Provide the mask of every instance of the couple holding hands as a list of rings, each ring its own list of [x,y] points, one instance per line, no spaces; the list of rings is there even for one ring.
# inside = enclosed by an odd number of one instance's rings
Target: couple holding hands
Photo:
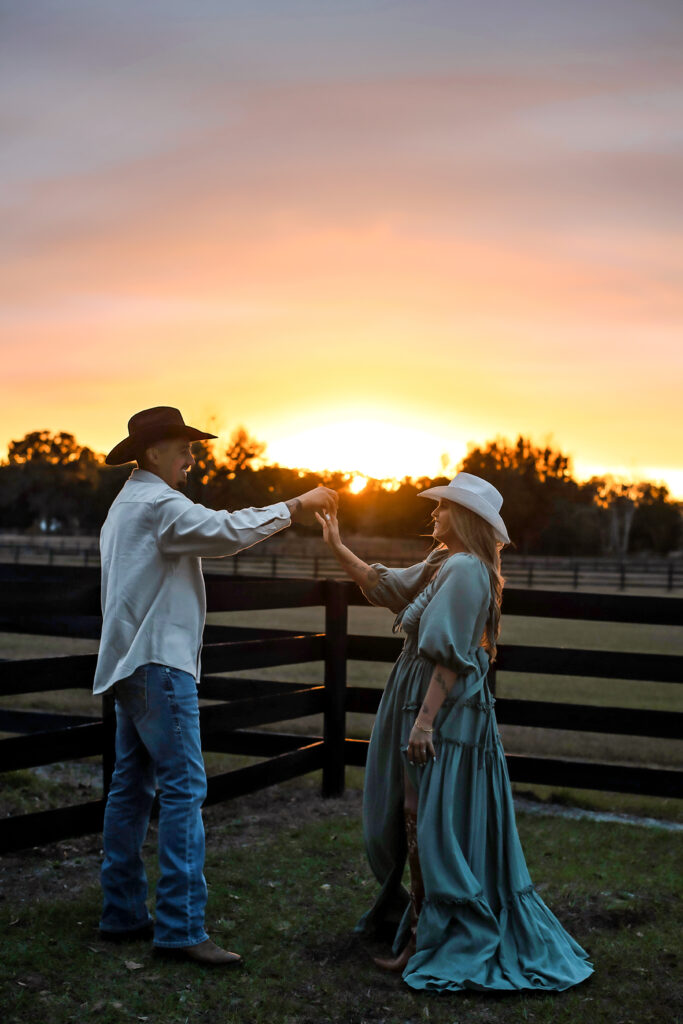
[[[532,886],[518,836],[510,785],[487,680],[488,667],[495,660],[503,584],[499,551],[509,540],[500,512],[502,497],[489,482],[462,472],[447,486],[432,488],[419,495],[437,502],[432,513],[434,546],[424,561],[403,570],[366,564],[342,543],[336,513],[337,493],[324,487],[260,509],[214,511],[192,502],[179,490],[194,462],[190,443],[215,436],[186,425],[178,409],[157,406],[132,416],[128,436],[107,455],[107,465],[138,463],[112,505],[101,532],[103,628],[93,692],[114,691],[116,708],[116,764],[106,805],[103,840],[101,937],[114,941],[149,937],[158,952],[217,966],[239,965],[242,956],[219,948],[205,932],[204,830],[200,811],[207,789],[200,740],[197,689],[206,605],[200,558],[232,555],[280,531],[301,515],[315,513],[333,555],[370,602],[396,612],[394,631],[404,634],[404,647],[388,678],[372,732],[365,774],[363,825],[366,853],[380,887],[375,903],[357,923],[356,932],[368,937],[393,933],[392,957],[374,961],[383,969],[399,972],[411,988],[437,990],[559,991],[581,982],[593,972],[586,953],[563,928]],[[146,906],[147,884],[141,852],[157,785],[159,789],[159,876],[154,923]],[[401,884],[407,858],[411,892]]]

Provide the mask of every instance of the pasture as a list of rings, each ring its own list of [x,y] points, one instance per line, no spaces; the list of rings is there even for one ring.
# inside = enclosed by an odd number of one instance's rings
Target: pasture
[[[500,641],[506,642],[652,653],[683,654],[683,628],[504,616]],[[665,710],[683,710],[683,687],[673,684],[535,675],[500,671],[497,682],[498,696]],[[582,758],[670,767],[681,763],[682,741],[509,726],[500,726],[507,752]],[[95,797],[99,783],[98,765],[74,763],[10,775],[2,802],[5,813],[54,806],[74,784],[90,786]],[[680,801],[660,798],[515,784],[517,792],[598,809],[678,819],[683,818]],[[209,614],[209,623],[315,631],[324,629],[324,611],[321,607]],[[97,649],[96,641],[0,633],[0,657],[15,658],[91,652]],[[5,706],[96,714],[100,704],[85,691],[64,691],[1,699]],[[349,632],[389,636],[393,616],[385,610],[368,607],[352,607],[349,611]],[[239,673],[264,678],[311,683],[322,680],[322,666],[314,663]],[[382,688],[390,667],[382,664],[349,661],[349,683]],[[351,713],[347,717],[347,735],[363,738],[370,734],[372,716]],[[216,754],[206,754],[209,773],[251,762],[250,758]],[[322,722],[309,718],[287,722],[287,731],[311,734],[322,730]],[[349,768],[346,775],[350,786],[362,787],[362,769]],[[318,785],[315,774],[300,782],[306,786]]]

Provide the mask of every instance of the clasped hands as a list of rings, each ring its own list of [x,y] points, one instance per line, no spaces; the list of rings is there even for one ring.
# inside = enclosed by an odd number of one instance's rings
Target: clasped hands
[[[322,516],[317,510],[315,513],[316,518],[322,527],[323,539],[333,550],[338,549],[342,546],[337,515],[336,506],[324,510]]]
[[[319,486],[285,502],[292,519],[299,519],[304,512],[311,511],[320,519],[320,510],[327,517],[335,514],[338,501],[338,493],[331,488]]]

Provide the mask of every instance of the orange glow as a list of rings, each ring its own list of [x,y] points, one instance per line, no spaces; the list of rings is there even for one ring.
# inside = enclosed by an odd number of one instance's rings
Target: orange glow
[[[337,470],[353,473],[352,491],[356,492],[364,487],[368,477],[379,479],[402,479],[407,476],[433,476],[441,472],[439,461],[444,437],[401,423],[397,415],[388,420],[349,418],[318,425],[269,443],[266,455],[269,460],[285,465],[303,465],[307,468]],[[465,445],[460,441],[454,441],[451,446],[452,457],[457,460],[465,454]]]
[[[365,489],[368,479],[366,476],[359,474],[355,474],[352,479],[347,489],[353,494],[358,494]]]
[[[12,321],[12,344],[4,350],[0,445],[35,429],[67,430],[95,449],[106,452],[125,435],[127,418],[135,411],[156,404],[178,405],[189,424],[211,426],[226,439],[239,422],[268,444],[267,458],[285,464],[393,477],[435,475],[457,464],[470,440],[480,444],[498,435],[513,439],[521,432],[539,442],[547,436],[579,463],[609,471],[620,466],[643,478],[654,464],[674,494],[682,495],[680,446],[670,423],[679,403],[678,326],[637,316],[630,299],[611,296],[608,280],[551,252],[540,259],[530,238],[483,247],[472,240],[434,238],[428,241],[386,226],[287,230],[284,235],[222,242],[200,224],[192,230],[193,261],[203,271],[180,282],[170,265],[163,225],[146,237],[132,229],[116,244],[90,255],[82,240],[34,259],[28,279],[15,268],[14,292],[26,291],[26,314]],[[99,277],[112,283],[111,299],[64,306],[51,297],[29,299],[34,274],[58,286],[65,274],[94,289]],[[234,266],[230,294],[221,290],[218,267]],[[134,296],[130,292],[130,274],[139,275]],[[151,279],[147,267],[156,266],[161,280]],[[650,301],[659,302],[656,282]],[[645,282],[637,292],[644,303]]]
[[[459,5],[382,4],[297,5],[296,17],[282,5],[211,5],[195,17],[180,5],[161,20],[145,4],[51,4],[38,0],[38,16],[14,4],[4,102],[8,130],[3,229],[0,449],[32,430],[67,431],[102,453],[124,438],[131,413],[158,404],[179,406],[187,422],[220,434],[219,451],[239,423],[268,445],[266,459],[286,465],[352,473],[354,489],[366,475],[384,479],[452,474],[469,445],[521,434],[571,455],[577,479],[603,473],[662,481],[683,499],[683,456],[677,431],[683,366],[679,158],[680,24],[665,4],[631,4],[633,23],[617,14],[614,2],[593,5],[590,20],[527,0],[471,6],[464,23]]]

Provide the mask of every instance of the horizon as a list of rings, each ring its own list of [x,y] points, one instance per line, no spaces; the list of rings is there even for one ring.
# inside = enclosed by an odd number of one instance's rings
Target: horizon
[[[430,479],[454,476],[460,463],[471,447],[483,448],[494,441],[513,447],[520,432],[511,437],[491,437],[478,442],[468,442],[461,456],[444,464],[445,452],[432,462],[432,469],[419,466],[414,471],[392,476],[388,474],[380,475],[358,468],[332,464],[318,465],[287,461],[273,456],[270,444],[262,438],[258,437],[242,424],[238,424],[230,431],[219,434],[215,440],[207,442],[220,465],[229,441],[235,431],[244,429],[252,440],[265,444],[265,449],[262,455],[254,459],[255,468],[274,466],[294,471],[322,476],[340,474],[349,478],[348,489],[358,494],[366,482],[373,482],[392,490],[405,481],[414,482],[420,479]],[[570,452],[559,448],[548,436],[541,441],[524,436],[533,446],[540,448],[548,447],[568,458],[569,463],[568,470],[570,476],[577,484],[584,484],[593,478],[600,478],[611,484],[633,486],[644,483],[667,487],[669,499],[675,502],[683,502],[683,478],[680,493],[676,493],[663,478],[653,474],[644,476],[597,467],[585,466],[579,467]],[[71,431],[52,431],[47,428],[36,428],[36,432],[47,429],[49,434],[70,433],[81,447],[87,447],[98,457],[104,458],[108,450],[85,442]],[[8,450],[6,446],[0,455],[0,464],[7,461]]]

